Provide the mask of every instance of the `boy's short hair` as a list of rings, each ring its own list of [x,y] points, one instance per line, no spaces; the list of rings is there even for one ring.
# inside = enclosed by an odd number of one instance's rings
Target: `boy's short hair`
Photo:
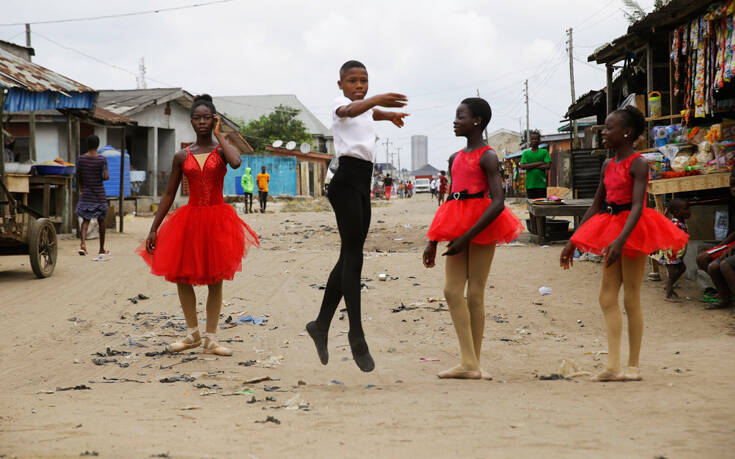
[[[541,134],[539,130],[537,129],[531,129],[529,133],[529,138],[534,135],[538,135],[540,139],[541,135]]]
[[[344,73],[353,68],[361,68],[366,70],[366,69],[365,65],[360,62],[356,60],[350,60],[346,62],[345,62],[340,68],[339,74],[341,79],[344,74]]]
[[[688,201],[685,200],[680,198],[673,198],[668,202],[667,207],[669,211],[673,211],[677,209],[683,209],[687,207],[688,207]]]
[[[93,134],[89,136],[88,136],[86,140],[87,149],[88,151],[90,150],[97,149],[99,146],[100,141],[98,136]]]
[[[468,107],[473,117],[481,117],[481,129],[485,129],[492,117],[492,111],[490,105],[485,99],[478,97],[465,98],[461,103]]]

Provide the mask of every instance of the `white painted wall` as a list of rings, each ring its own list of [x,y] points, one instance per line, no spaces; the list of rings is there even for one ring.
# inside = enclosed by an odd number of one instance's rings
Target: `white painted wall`
[[[58,157],[67,158],[67,154],[68,147],[64,144],[62,152],[61,145],[60,126],[53,123],[36,123],[36,154],[37,162],[43,162],[52,160]]]

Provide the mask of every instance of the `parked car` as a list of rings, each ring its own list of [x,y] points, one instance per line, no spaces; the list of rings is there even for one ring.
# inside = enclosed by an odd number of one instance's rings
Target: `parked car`
[[[429,193],[430,191],[430,179],[426,178],[419,178],[415,180],[414,185],[414,193]]]

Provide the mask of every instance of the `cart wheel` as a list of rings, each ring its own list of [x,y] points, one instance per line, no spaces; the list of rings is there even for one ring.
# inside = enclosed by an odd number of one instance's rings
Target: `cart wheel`
[[[31,220],[31,229],[29,237],[29,252],[31,265],[34,273],[38,278],[45,278],[51,276],[55,267],[57,256],[57,240],[55,228],[52,222],[46,218],[42,218],[37,220]]]

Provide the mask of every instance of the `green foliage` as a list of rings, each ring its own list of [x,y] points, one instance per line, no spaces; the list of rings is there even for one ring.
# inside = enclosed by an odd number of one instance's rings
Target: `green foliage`
[[[254,149],[256,153],[261,153],[265,152],[265,147],[272,144],[276,140],[282,140],[285,144],[289,141],[294,141],[298,144],[303,142],[312,143],[312,137],[306,130],[304,123],[296,117],[300,111],[295,108],[283,105],[278,105],[273,112],[268,115],[264,115],[256,120],[252,120],[247,123],[241,121],[239,131],[244,136]]]

